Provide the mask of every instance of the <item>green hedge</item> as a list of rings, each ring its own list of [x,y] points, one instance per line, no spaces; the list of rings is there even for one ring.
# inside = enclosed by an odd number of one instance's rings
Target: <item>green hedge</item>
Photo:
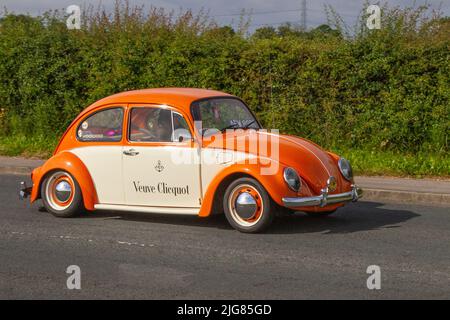
[[[417,12],[385,11],[381,30],[361,30],[350,38],[341,36],[340,32],[322,27],[307,33],[284,27],[283,31],[264,28],[251,35],[225,27],[219,27],[204,15],[194,16],[188,11],[175,17],[156,8],[147,14],[139,9],[128,9],[119,6],[110,18],[100,12],[84,14],[82,30],[68,30],[65,25],[65,18],[57,13],[36,17],[6,14],[0,22],[0,143],[15,136],[47,141],[55,140],[82,109],[100,98],[121,91],[144,88],[173,86],[211,88],[225,91],[242,97],[260,117],[265,126],[308,138],[327,148],[343,150],[359,150],[392,154],[427,155],[448,159],[450,123],[450,20],[442,18],[421,21]],[[448,163],[437,174],[450,175]]]

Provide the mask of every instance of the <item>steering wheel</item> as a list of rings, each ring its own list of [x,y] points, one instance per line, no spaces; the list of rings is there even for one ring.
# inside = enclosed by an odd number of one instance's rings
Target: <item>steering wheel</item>
[[[142,141],[142,140],[151,141],[155,141],[157,137],[148,130],[144,128],[139,128],[138,131],[145,134],[138,138]]]

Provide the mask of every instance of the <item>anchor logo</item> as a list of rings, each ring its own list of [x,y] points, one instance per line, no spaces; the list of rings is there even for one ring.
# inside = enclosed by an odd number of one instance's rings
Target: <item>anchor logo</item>
[[[156,167],[155,165],[155,170],[158,172],[162,172],[164,170],[164,166],[162,164],[160,160],[158,160]]]

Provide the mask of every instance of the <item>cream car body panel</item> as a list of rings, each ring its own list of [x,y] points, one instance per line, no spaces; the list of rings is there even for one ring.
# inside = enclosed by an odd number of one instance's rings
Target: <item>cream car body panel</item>
[[[152,146],[132,146],[124,147],[124,152],[131,149],[139,154],[133,155],[123,155],[123,170],[125,198],[126,205],[137,206],[154,206],[177,207],[200,208],[201,204],[200,165],[198,158],[198,149],[193,147],[165,146]],[[188,161],[184,161],[179,156],[189,156],[192,160]]]
[[[198,148],[184,147],[156,146],[130,146],[126,147],[105,146],[103,147],[84,147],[70,150],[85,163],[92,178],[98,194],[99,202],[95,209],[115,209],[111,205],[119,205],[121,210],[128,206],[130,210],[136,210],[142,212],[175,213],[181,213],[180,209],[170,210],[176,208],[186,207],[188,214],[197,213],[201,205],[201,200],[209,185],[219,172],[233,164],[251,160],[254,156],[246,153],[220,149],[206,148],[201,151],[201,163],[198,154]],[[125,150],[134,150],[137,155],[124,155]],[[158,207],[165,207],[165,210],[153,210]],[[149,209],[143,209],[142,205]]]
[[[218,173],[227,167],[232,165],[236,163],[243,163],[246,161],[250,161],[256,157],[251,154],[229,150],[218,149],[214,148],[205,148],[201,150],[201,176],[203,195],[204,196],[207,189],[212,180],[216,177]]]
[[[122,171],[122,148],[121,144],[116,146],[90,146],[82,147],[70,150],[70,152],[76,155],[86,166],[92,178],[97,194],[99,203],[104,204],[125,204]]]

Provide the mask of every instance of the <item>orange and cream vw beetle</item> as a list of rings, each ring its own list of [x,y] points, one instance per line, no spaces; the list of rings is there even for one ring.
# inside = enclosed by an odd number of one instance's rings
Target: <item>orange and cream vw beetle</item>
[[[352,170],[348,161],[322,149],[314,143],[295,136],[281,135],[276,132],[264,130],[249,108],[238,98],[218,91],[181,88],[166,88],[125,92],[102,99],[81,112],[66,130],[53,155],[44,165],[34,170],[31,176],[33,187],[27,187],[23,181],[19,192],[22,197],[30,196],[32,203],[40,198],[48,211],[58,217],[71,217],[87,210],[119,210],[152,213],[196,215],[203,217],[224,212],[229,223],[236,229],[243,232],[258,232],[268,227],[277,213],[303,211],[313,215],[328,215],[348,202],[357,200],[363,193],[353,182]]]

